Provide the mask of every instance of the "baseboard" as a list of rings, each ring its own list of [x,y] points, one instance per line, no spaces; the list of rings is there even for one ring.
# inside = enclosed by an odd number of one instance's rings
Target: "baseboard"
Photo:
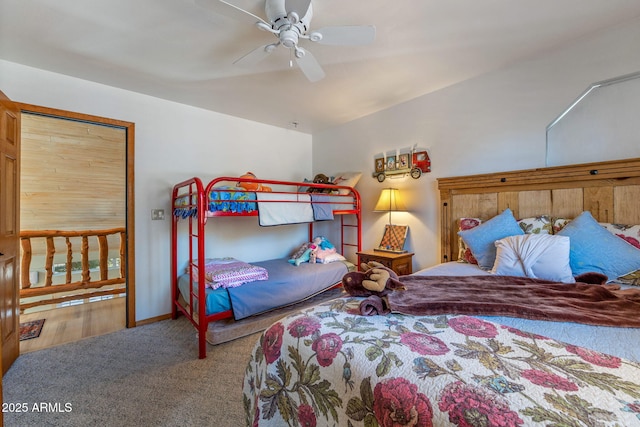
[[[169,313],[164,315],[163,315],[145,319],[138,321],[136,321],[134,327],[137,326],[142,326],[153,323],[161,321],[171,319],[173,314]]]

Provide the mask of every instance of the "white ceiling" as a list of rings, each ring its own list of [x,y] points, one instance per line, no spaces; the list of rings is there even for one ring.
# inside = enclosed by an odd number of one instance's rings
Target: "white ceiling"
[[[368,46],[350,47],[319,45],[303,40],[302,46],[309,49],[324,68],[327,77],[311,84],[297,68],[289,68],[289,52],[282,47],[252,69],[240,68],[231,64],[250,50],[274,40],[269,34],[196,5],[192,0],[0,0],[0,58],[27,65],[285,128],[294,128],[293,121],[300,132],[313,133],[361,117],[458,82],[540,54],[601,30],[640,17],[640,0],[407,0],[313,0],[314,14],[310,29],[336,25],[376,25],[376,41]],[[264,18],[264,0],[227,0]]]

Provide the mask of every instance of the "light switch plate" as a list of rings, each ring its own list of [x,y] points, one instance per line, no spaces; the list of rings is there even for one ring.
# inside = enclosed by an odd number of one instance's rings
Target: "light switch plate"
[[[151,212],[151,219],[154,220],[164,220],[165,218],[165,214],[164,209],[152,209]]]

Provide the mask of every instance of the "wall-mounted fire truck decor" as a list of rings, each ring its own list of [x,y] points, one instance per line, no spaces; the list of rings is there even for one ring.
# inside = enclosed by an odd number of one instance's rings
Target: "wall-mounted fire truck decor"
[[[404,153],[396,155],[392,155],[375,159],[375,172],[371,175],[376,178],[379,182],[383,182],[387,176],[401,175],[410,174],[412,178],[417,179],[421,177],[423,173],[427,173],[431,171],[431,162],[428,154],[426,150],[417,151],[413,150],[409,153]]]

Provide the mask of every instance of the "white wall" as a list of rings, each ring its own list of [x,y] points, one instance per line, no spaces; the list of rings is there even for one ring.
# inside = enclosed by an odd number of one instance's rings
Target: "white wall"
[[[362,196],[364,225],[363,246],[370,249],[379,243],[388,215],[371,212],[381,189],[390,186],[400,188],[407,198],[410,213],[393,213],[393,223],[410,225],[408,250],[415,252],[414,271],[440,262],[439,241],[439,199],[436,179],[442,177],[541,167],[545,166],[545,128],[554,119],[592,83],[640,70],[640,21],[636,21],[576,41],[573,45],[449,87],[313,136],[313,169],[315,173],[338,169],[363,171],[364,175],[357,187]],[[379,154],[414,146],[429,149],[433,170],[416,181],[409,177],[394,180],[388,179],[381,184],[371,176],[374,169],[374,158]]]
[[[151,221],[151,209],[164,208],[167,218],[170,214],[170,191],[174,184],[194,176],[209,178],[224,175],[238,176],[250,170],[258,176],[271,179],[298,180],[311,175],[311,136],[299,132],[277,128],[103,85],[0,60],[0,89],[14,101],[122,120],[135,123],[135,200],[136,280],[136,321],[167,314],[171,310],[170,271],[170,220]],[[220,249],[222,245],[211,245],[207,256],[236,256],[248,262],[285,255],[308,238],[304,227],[276,230],[258,229],[256,218],[234,220],[232,229],[228,219],[207,226],[217,228],[213,232],[217,238],[226,240],[225,250]],[[282,153],[286,153],[287,160],[286,167],[282,165]],[[275,240],[286,241],[284,245]]]
[[[387,215],[371,212],[381,189],[386,186],[400,187],[407,197],[410,213],[395,213],[392,222],[410,224],[408,249],[416,252],[414,270],[436,264],[439,260],[439,206],[436,178],[441,177],[545,166],[545,127],[593,82],[640,70],[640,23],[636,21],[578,41],[574,45],[444,89],[350,123],[310,136],[171,102],[0,60],[0,90],[16,101],[130,121],[136,123],[136,321],[165,314],[170,311],[169,258],[169,221],[150,221],[150,209],[163,208],[169,213],[169,191],[174,183],[192,176],[238,175],[250,169],[259,176],[296,180],[321,172],[331,175],[338,171],[363,171],[364,175],[357,187],[362,194],[364,214],[363,243],[366,249],[379,243]],[[284,255],[292,248],[274,243],[282,231],[258,230],[254,220],[223,220],[214,224],[216,235],[232,243],[222,254],[214,248],[210,256],[231,255],[250,261]],[[416,180],[407,177],[378,183],[372,176],[374,158],[380,153],[405,149],[414,145],[429,150],[433,164],[432,172]],[[292,247],[307,235],[298,229],[291,229]],[[282,152],[287,152],[287,167],[281,167]],[[242,156],[248,147],[252,156]]]

